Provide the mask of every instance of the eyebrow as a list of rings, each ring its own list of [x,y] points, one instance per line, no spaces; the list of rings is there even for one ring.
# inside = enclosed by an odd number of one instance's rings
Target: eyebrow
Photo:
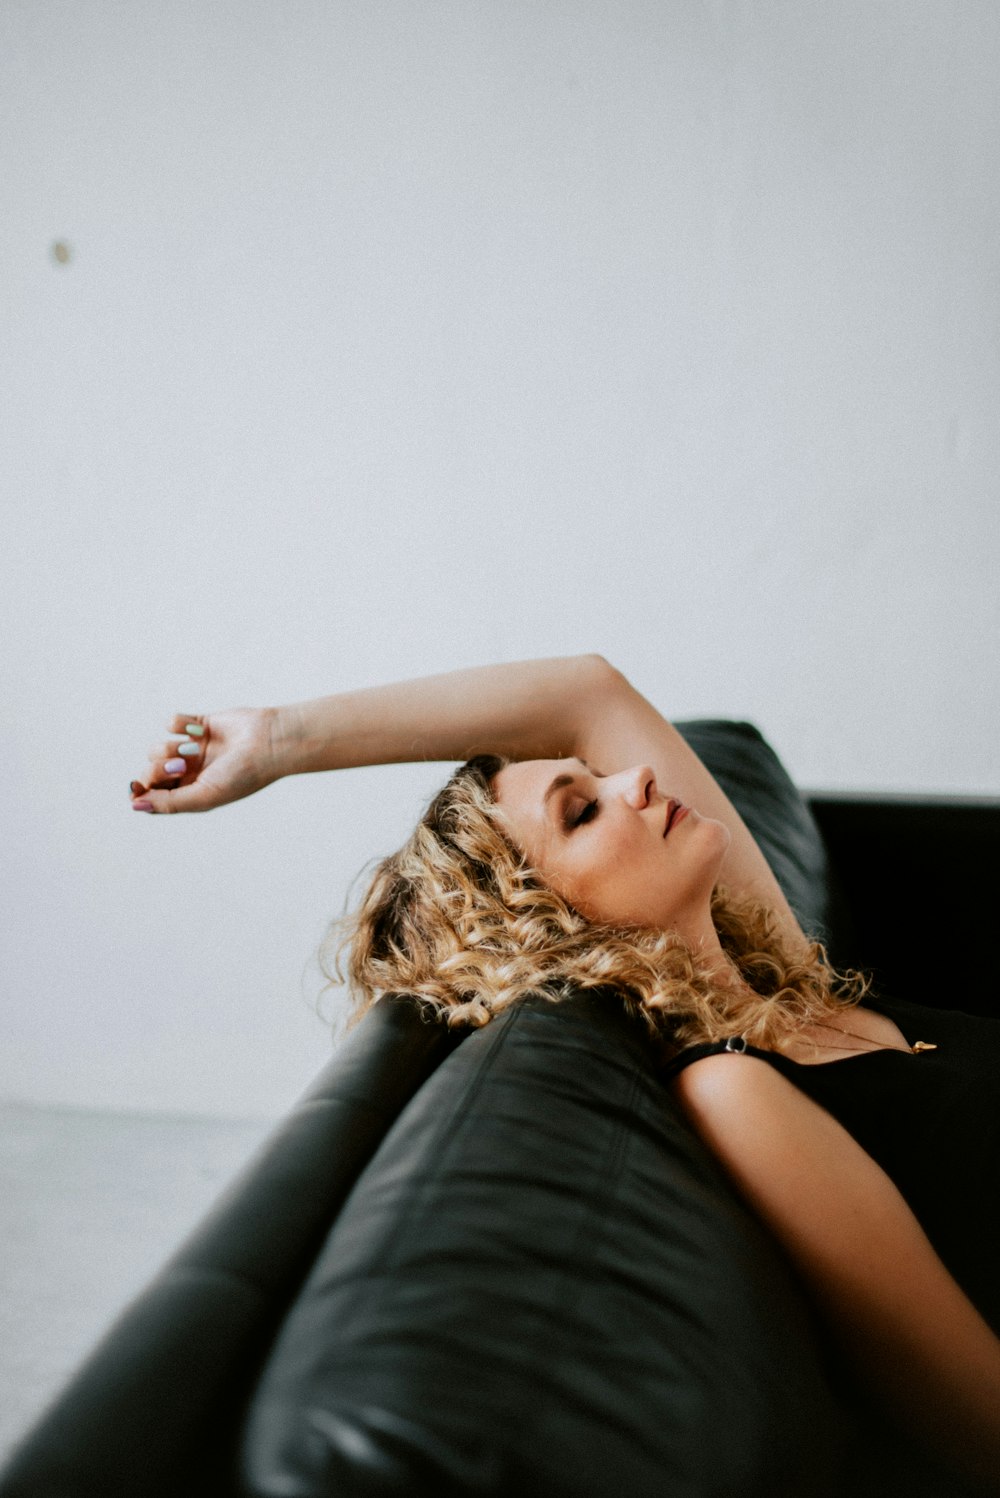
[[[543,797],[543,805],[547,804],[552,795],[553,795],[561,789],[573,784],[575,780],[575,776],[563,773],[555,777],[546,790]]]
[[[551,797],[560,790],[575,783],[576,775],[563,773],[556,776],[549,785],[543,796],[543,807],[547,805]],[[594,769],[585,761],[581,759],[579,763],[583,765],[585,770],[596,778],[605,778],[602,773]]]

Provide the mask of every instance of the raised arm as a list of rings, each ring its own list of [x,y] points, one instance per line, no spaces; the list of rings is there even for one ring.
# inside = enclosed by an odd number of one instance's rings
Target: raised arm
[[[294,704],[278,710],[279,750],[286,774],[377,764],[419,761],[463,761],[483,752],[518,760],[575,755],[594,715],[600,712],[615,673],[599,655],[582,655],[471,668]]]
[[[613,673],[600,656],[586,655],[473,668],[343,693],[281,707],[228,709],[206,715],[176,714],[164,740],[149,749],[149,768],[142,780],[132,782],[135,806],[158,813],[205,811],[250,794],[287,775],[371,765],[432,760],[462,761],[480,752],[498,753],[514,760],[575,754],[588,718],[598,709]]]
[[[650,765],[662,790],[729,826],[731,839],[720,877],[734,889],[753,893],[778,912],[794,934],[801,931],[767,862],[733,805],[675,728],[603,656],[588,654],[479,667],[330,696],[274,709],[235,709],[205,717],[204,752],[196,748],[179,780],[173,780],[165,765],[173,763],[187,722],[182,714],[173,720],[174,736],[150,750],[151,768],[138,793],[154,812],[206,810],[255,791],[285,775],[379,764],[429,760],[460,761],[486,751],[517,760],[575,757],[608,775],[640,763]]]
[[[722,1162],[738,1188],[782,1244],[853,1360],[857,1373],[910,1430],[915,1440],[942,1457],[984,1494],[1000,1495],[1000,1341],[944,1266],[903,1197],[886,1174],[835,1119],[765,1061],[752,1057],[722,1054],[703,1058],[682,1072],[673,1086],[696,1128]]]

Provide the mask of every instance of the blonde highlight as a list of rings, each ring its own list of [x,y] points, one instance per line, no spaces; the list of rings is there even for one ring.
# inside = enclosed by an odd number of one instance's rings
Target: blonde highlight
[[[611,989],[644,1020],[651,1036],[668,1050],[741,1033],[754,1045],[777,1048],[801,1028],[862,1000],[870,984],[861,973],[834,970],[820,941],[792,939],[767,906],[717,885],[710,909],[723,949],[743,982],[724,986],[677,935],[669,931],[615,927],[591,923],[544,883],[504,832],[496,813],[492,782],[507,762],[498,756],[480,756],[461,766],[433,799],[404,846],[378,864],[358,909],[333,924],[320,950],[320,964],[330,986],[347,984],[356,1019],[387,993],[410,993],[446,1025],[480,1027],[530,993],[557,1001],[577,989]]]

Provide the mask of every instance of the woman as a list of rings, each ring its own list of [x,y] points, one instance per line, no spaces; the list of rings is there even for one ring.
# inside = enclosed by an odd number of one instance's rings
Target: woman
[[[480,668],[269,710],[241,709],[174,721],[169,739],[153,748],[146,783],[132,782],[135,810],[156,813],[205,810],[254,792],[284,774],[419,759],[465,760],[399,853],[382,862],[348,930],[350,978],[363,1005],[394,989],[415,992],[454,1023],[481,1024],[528,992],[572,986],[618,987],[667,1052],[667,1076],[696,1128],[786,1250],[865,1375],[911,1428],[984,1492],[1000,1492],[1000,1329],[984,1283],[986,1208],[947,1196],[947,1181],[931,1181],[921,1195],[919,1161],[900,1157],[895,1179],[842,1121],[863,1077],[879,1098],[924,1085],[915,1068],[935,1065],[934,1048],[970,1067],[1000,1051],[996,1022],[895,1007],[897,1017],[930,1027],[913,1046],[886,1001],[866,1004],[863,979],[837,975],[801,929],[759,848],[729,800],[677,731],[599,656]],[[948,1103],[957,1174],[980,1127],[981,1089],[971,1074]],[[929,1218],[949,1249],[947,1266],[926,1232]],[[851,1073],[864,1056],[881,1058],[882,1072]]]

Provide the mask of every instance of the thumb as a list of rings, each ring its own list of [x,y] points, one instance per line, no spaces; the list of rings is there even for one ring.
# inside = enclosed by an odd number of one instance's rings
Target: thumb
[[[195,780],[188,785],[169,790],[143,788],[139,782],[132,782],[131,789],[134,795],[130,806],[134,811],[157,814],[206,811],[218,804],[218,797],[213,795],[210,786]]]

